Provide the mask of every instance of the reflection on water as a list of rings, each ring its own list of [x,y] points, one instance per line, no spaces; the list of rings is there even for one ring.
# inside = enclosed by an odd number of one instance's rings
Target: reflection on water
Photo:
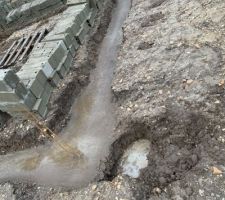
[[[42,159],[40,155],[36,155],[38,156],[34,156],[25,160],[20,161],[21,163],[21,165],[20,165],[23,170],[27,171],[31,171],[35,169],[40,165],[41,159]]]
[[[75,186],[81,186],[93,180],[99,172],[100,161],[105,159],[108,154],[109,147],[113,139],[113,130],[115,126],[113,114],[113,107],[111,103],[111,83],[113,74],[113,70],[116,63],[117,52],[122,41],[122,25],[128,13],[131,4],[130,0],[118,0],[117,6],[114,10],[109,28],[101,47],[96,68],[91,77],[91,82],[87,88],[83,91],[81,96],[77,98],[71,110],[72,115],[67,127],[63,131],[63,135],[61,139],[74,148],[74,151],[80,151],[84,156],[80,157],[63,150],[54,143],[51,147],[45,146],[19,152],[0,157],[0,180],[18,179],[39,182],[37,183],[52,185]]]

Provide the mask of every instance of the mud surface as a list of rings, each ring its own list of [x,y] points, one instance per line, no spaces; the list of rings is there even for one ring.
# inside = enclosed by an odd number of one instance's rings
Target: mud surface
[[[223,199],[225,196],[223,184],[225,180],[223,173],[225,164],[224,155],[224,76],[224,42],[223,37],[224,31],[224,13],[217,11],[225,9],[225,1],[193,0],[176,1],[172,0],[157,1],[135,0],[124,28],[124,42],[119,57],[119,61],[112,88],[115,96],[115,100],[119,107],[118,114],[118,140],[113,144],[111,157],[114,161],[107,178],[111,179],[117,175],[118,160],[123,153],[123,148],[140,138],[148,139],[151,143],[151,148],[149,156],[149,167],[143,170],[138,182],[143,183],[142,194],[138,189],[134,194],[137,199],[153,198],[158,199]],[[155,192],[159,195],[154,197]]]
[[[224,185],[225,181],[224,173],[225,169],[224,146],[225,141],[224,86],[225,43],[224,36],[225,2],[221,0],[212,1],[207,0],[133,0],[132,7],[123,29],[123,44],[120,52],[112,86],[117,118],[116,137],[111,149],[111,154],[107,160],[107,169],[102,181],[91,183],[87,186],[78,190],[65,188],[52,188],[40,186],[33,184],[8,183],[1,186],[0,191],[2,195],[9,196],[11,200],[13,194],[16,199],[41,199],[54,200],[63,199],[90,200],[94,199],[103,200],[119,199],[158,200],[169,199],[178,200],[182,199],[201,200],[217,200],[225,199]],[[135,179],[121,175],[120,161],[129,145],[141,139],[151,141],[148,159],[148,167],[141,170],[141,175]],[[50,115],[53,119],[61,119],[65,99],[55,107],[58,111]],[[89,44],[90,49],[100,42],[102,36],[95,35]],[[63,123],[48,123],[59,131],[61,126],[66,124],[67,120],[63,120]],[[97,54],[95,50],[89,66],[95,66]],[[86,85],[88,81],[87,74],[81,79],[82,85]],[[84,49],[78,54],[82,56],[86,54]],[[87,66],[85,61],[83,66]]]

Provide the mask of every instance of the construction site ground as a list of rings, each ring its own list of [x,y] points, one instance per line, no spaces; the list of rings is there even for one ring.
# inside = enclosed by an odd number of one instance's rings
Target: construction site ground
[[[110,147],[110,152],[105,162],[105,167],[100,169],[104,176],[98,177],[86,186],[81,188],[69,187],[52,187],[31,182],[25,183],[18,180],[2,182],[0,186],[0,199],[5,200],[45,200],[107,200],[164,200],[168,199],[179,200],[185,199],[198,200],[225,200],[225,155],[225,80],[225,39],[225,1],[218,0],[133,0],[129,14],[123,26],[123,40],[118,55],[118,60],[115,67],[112,85],[112,103],[115,108],[116,127],[114,129],[114,140]],[[100,46],[105,35],[111,18],[111,12],[117,3],[113,1],[108,3],[103,13],[100,13],[93,29],[77,53],[71,71],[52,95],[50,112],[45,122],[52,130],[59,134],[67,124],[70,119],[70,109],[76,99],[88,85],[92,71],[96,65]],[[37,129],[29,120],[10,118],[0,132],[0,154],[6,154],[51,143],[48,139],[40,135]],[[123,174],[119,163],[124,152],[131,144],[141,139],[150,141],[150,150],[148,156],[148,166],[142,170],[139,178],[132,178]],[[16,32],[0,45],[1,51],[8,47],[8,41],[12,41],[24,32],[45,27],[52,27],[57,19],[57,15],[22,30]]]

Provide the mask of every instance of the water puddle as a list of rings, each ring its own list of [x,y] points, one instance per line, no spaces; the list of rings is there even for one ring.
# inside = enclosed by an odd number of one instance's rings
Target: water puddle
[[[146,140],[138,140],[128,147],[128,149],[127,149],[122,157],[121,161],[120,166],[122,169],[122,173],[129,176],[133,178],[138,178],[142,169],[146,168],[148,165],[148,159],[147,157],[149,153],[150,149],[150,141]]]
[[[92,73],[91,82],[74,104],[71,111],[72,115],[70,122],[63,132],[62,140],[69,143],[74,149],[78,149],[84,156],[81,157],[72,155],[53,144],[51,147],[45,146],[40,147],[10,154],[0,157],[0,180],[11,180],[13,179],[38,182],[39,184],[43,184],[61,186],[81,186],[86,184],[95,178],[99,171],[100,161],[105,159],[109,152],[109,147],[113,139],[114,120],[113,109],[111,102],[111,83],[113,74],[113,70],[116,63],[117,53],[122,40],[122,25],[128,13],[131,4],[131,0],[118,0],[117,4],[112,15],[112,19],[101,47],[96,70]]]

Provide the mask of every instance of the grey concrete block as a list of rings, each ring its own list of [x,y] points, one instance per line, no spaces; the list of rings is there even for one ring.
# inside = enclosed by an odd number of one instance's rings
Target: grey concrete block
[[[45,118],[48,112],[48,110],[47,106],[43,101],[42,99],[37,99],[37,100],[32,110],[33,112],[38,113],[41,117]]]
[[[42,41],[43,42],[50,42],[55,41],[57,42],[62,40],[65,44],[67,48],[72,44],[72,42],[71,38],[70,38],[68,33],[64,33],[66,34],[51,35],[50,34],[45,37]]]
[[[25,65],[30,65],[35,66],[39,64],[39,65],[42,64],[48,63],[52,66],[57,66],[58,64],[58,62],[54,57],[53,55],[52,57],[50,53],[49,56],[44,56],[32,55],[29,59]]]
[[[60,81],[60,77],[56,71],[52,74],[52,75],[50,79],[50,83],[53,87],[57,87]]]
[[[20,102],[22,100],[15,92],[15,90],[14,90],[10,92],[4,92],[0,91],[0,96],[1,102]]]
[[[35,104],[37,100],[37,99],[34,94],[30,91],[29,90],[24,100],[24,104],[30,109],[32,109]]]
[[[81,29],[77,35],[76,35],[80,43],[82,44],[84,40],[90,29],[90,28],[87,23],[88,22],[84,22],[81,27]]]
[[[35,96],[36,98],[40,98],[42,93],[44,89],[43,84],[42,84],[36,79],[31,79],[26,86]]]
[[[39,108],[41,104],[42,99],[40,98],[38,99],[37,99],[32,109],[32,111],[37,112],[38,112]]]
[[[28,91],[26,87],[23,82],[19,82],[16,87],[15,89],[15,93],[22,99],[25,99],[26,95],[27,95]]]
[[[70,69],[72,65],[73,61],[73,56],[72,58],[71,54],[67,54],[67,56],[65,60],[64,64],[63,64],[66,70],[66,72],[67,74]]]
[[[54,9],[52,8],[53,6],[58,4],[62,4],[61,0],[35,0],[38,1],[39,5],[39,9],[41,10],[46,8],[51,7],[54,12]]]
[[[72,40],[68,33],[65,34],[52,35],[48,35],[43,41],[44,42],[59,41],[61,41],[62,40],[66,46],[67,50],[71,51],[70,52],[73,56],[75,55],[75,51],[76,51],[75,47],[78,48],[79,46],[79,45],[73,36]]]
[[[44,90],[41,96],[42,102],[43,103],[46,105],[48,104],[52,93],[54,88],[50,85],[52,84],[46,83]]]
[[[69,52],[71,53],[72,57],[75,57],[76,50],[72,44],[69,48]]]
[[[93,8],[92,7],[91,11],[88,16],[87,20],[91,27],[92,26],[93,28],[94,24],[97,14],[97,10]]]
[[[50,78],[51,73],[49,73],[50,72],[48,71],[53,72],[53,69],[49,66],[46,65],[48,64],[44,65],[47,67],[43,68],[43,67],[39,65],[36,69],[35,65],[34,67],[30,67],[30,69],[28,68],[29,69],[22,68],[17,74],[20,78],[21,79],[25,80],[30,79],[37,79],[40,83],[44,85],[48,78],[47,75],[49,75]],[[49,67],[47,68],[49,69],[45,69],[46,68]],[[48,72],[49,74],[47,74]]]
[[[67,17],[68,16],[69,16],[79,13],[84,9],[85,5],[86,4],[82,4],[78,5],[72,6],[66,9],[63,13],[63,15]]]
[[[19,112],[29,111],[30,109],[25,105],[23,101],[19,101],[21,102],[0,102],[0,110],[1,110],[8,113],[13,116],[16,115],[17,115],[18,111]]]
[[[48,113],[48,109],[47,105],[41,104],[39,109],[38,112],[41,117],[42,115],[42,118],[46,118],[46,117]]]
[[[5,81],[5,84],[6,82],[8,86],[12,88],[16,88],[16,86],[19,82],[20,81],[18,77],[14,72],[15,71],[13,71],[9,69],[1,69],[0,72],[0,81],[3,88],[5,86],[3,86]],[[7,86],[6,89],[8,88]]]
[[[63,64],[59,66],[56,70],[56,71],[59,75],[61,79],[63,79],[67,72],[67,71],[64,65]]]

